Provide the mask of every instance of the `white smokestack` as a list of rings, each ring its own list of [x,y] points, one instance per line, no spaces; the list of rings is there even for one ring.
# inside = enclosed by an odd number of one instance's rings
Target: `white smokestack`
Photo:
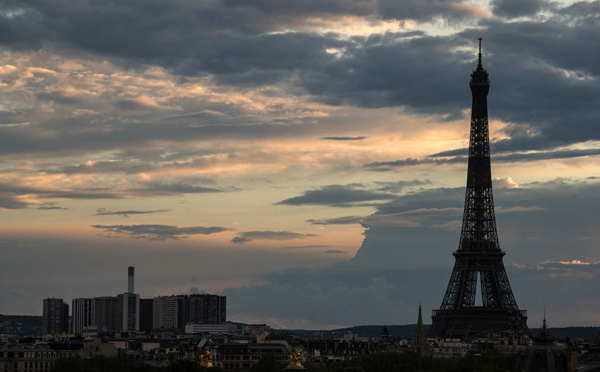
[[[128,269],[128,293],[134,294],[134,268],[133,266],[129,266]]]

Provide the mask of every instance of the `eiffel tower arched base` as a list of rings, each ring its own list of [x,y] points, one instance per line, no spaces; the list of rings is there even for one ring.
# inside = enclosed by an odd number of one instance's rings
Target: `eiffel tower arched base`
[[[433,310],[432,325],[427,333],[427,337],[432,338],[451,338],[460,339],[464,341],[470,341],[476,338],[488,336],[493,333],[498,334],[531,335],[526,323],[527,319],[527,312],[523,310],[514,310],[479,307],[474,307],[457,310]]]

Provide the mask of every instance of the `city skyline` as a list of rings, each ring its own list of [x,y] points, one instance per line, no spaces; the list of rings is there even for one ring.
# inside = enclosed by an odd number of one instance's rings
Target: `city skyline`
[[[430,310],[439,307],[454,262],[452,253],[458,246],[464,198],[470,110],[469,78],[477,62],[478,37],[483,38],[483,61],[492,81],[488,98],[494,198],[500,247],[508,254],[503,258],[519,307],[528,310],[530,327],[539,327],[545,306],[551,326],[600,326],[600,258],[599,241],[600,67],[600,2],[557,1],[367,1],[295,2],[284,7],[279,1],[110,1],[95,3],[68,1],[58,2],[8,1],[0,9],[0,96],[0,250],[0,313],[40,315],[42,299],[92,297],[125,292],[123,268],[136,267],[136,291],[141,297],[193,293],[211,293],[227,296],[228,320],[268,324],[277,328],[329,328],[365,324],[413,324],[421,302],[425,324],[430,322]]]

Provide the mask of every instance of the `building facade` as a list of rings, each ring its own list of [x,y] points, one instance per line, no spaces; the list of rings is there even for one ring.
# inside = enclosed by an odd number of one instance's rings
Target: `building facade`
[[[49,335],[55,335],[69,332],[69,306],[62,299],[52,298],[43,299],[43,328],[45,333]]]
[[[86,336],[87,332],[90,327],[95,327],[95,300],[92,298],[78,298],[72,300],[72,334],[82,335]]]

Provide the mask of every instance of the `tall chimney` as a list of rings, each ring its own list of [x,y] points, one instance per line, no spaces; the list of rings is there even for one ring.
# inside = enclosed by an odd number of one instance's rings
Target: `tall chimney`
[[[134,268],[133,266],[129,266],[128,269],[128,293],[134,294]]]

